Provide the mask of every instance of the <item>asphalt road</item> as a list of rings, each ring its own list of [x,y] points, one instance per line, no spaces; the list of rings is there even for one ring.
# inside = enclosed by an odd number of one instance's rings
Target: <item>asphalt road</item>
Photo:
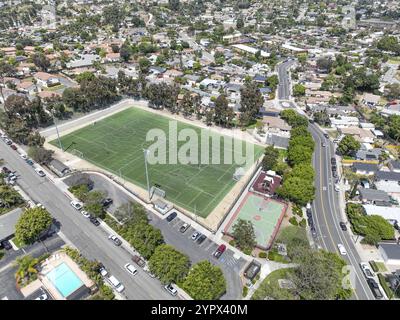
[[[315,141],[315,150],[313,160],[313,166],[315,169],[315,182],[316,192],[315,199],[312,204],[312,210],[313,218],[318,236],[316,241],[323,249],[340,254],[337,245],[342,243],[347,250],[347,255],[342,257],[352,266],[353,278],[355,289],[354,298],[362,300],[370,299],[374,299],[373,295],[359,266],[361,260],[350,236],[348,232],[340,230],[339,222],[342,221],[340,211],[338,194],[334,189],[334,179],[332,175],[330,158],[334,156],[334,145],[330,140],[325,138],[322,131],[316,126],[312,124],[308,127]],[[323,141],[327,147],[320,146]]]
[[[108,240],[107,235],[102,229],[93,225],[77,211],[70,206],[69,199],[48,179],[39,177],[30,166],[26,164],[16,151],[14,151],[0,139],[0,153],[6,164],[11,170],[16,170],[20,177],[17,182],[26,193],[35,201],[42,203],[48,210],[61,224],[61,230],[65,235],[80,251],[85,256],[90,259],[95,259],[103,263],[110,272],[123,283],[126,288],[124,292],[127,299],[140,300],[140,299],[159,300],[174,299],[162,287],[161,283],[157,280],[149,277],[146,273],[140,270],[137,275],[133,277],[125,271],[123,266],[131,260],[131,255],[123,249],[115,246],[112,242]]]
[[[278,91],[278,99],[281,100],[289,100],[290,96],[291,89],[290,86],[290,81],[288,76],[288,72],[289,68],[296,62],[293,60],[285,62],[284,62],[278,65],[277,68],[278,76],[279,80]]]

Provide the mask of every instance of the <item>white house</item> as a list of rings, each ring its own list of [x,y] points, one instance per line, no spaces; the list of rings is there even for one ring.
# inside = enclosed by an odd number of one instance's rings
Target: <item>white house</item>
[[[54,86],[60,84],[59,78],[58,77],[48,73],[44,72],[36,72],[38,73],[34,74],[34,77],[39,85],[45,87],[49,87]]]
[[[381,254],[385,264],[392,265],[400,265],[400,246],[396,243],[385,243],[383,242],[378,244],[378,249]]]

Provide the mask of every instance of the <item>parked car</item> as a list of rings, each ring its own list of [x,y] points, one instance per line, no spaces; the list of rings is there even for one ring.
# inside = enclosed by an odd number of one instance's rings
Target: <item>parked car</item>
[[[1,246],[6,250],[8,250],[12,249],[12,245],[11,244],[8,240],[5,240],[1,242]]]
[[[113,202],[114,201],[110,198],[105,198],[107,199],[103,199],[102,202],[101,202],[104,207],[106,207],[110,206]]]
[[[341,255],[347,255],[347,252],[345,248],[342,244],[338,244],[337,246]]]
[[[207,237],[206,236],[202,234],[203,235],[201,235],[197,238],[196,243],[200,245],[200,244],[204,242]]]
[[[117,278],[114,277],[116,276],[111,275],[108,279],[111,284],[113,285],[117,292],[121,292],[125,289],[124,287]]]
[[[201,234],[200,232],[196,231],[192,234],[191,238],[194,242]]]
[[[17,150],[17,146],[13,144],[10,145],[11,149],[13,149],[15,152]]]
[[[20,157],[26,161],[28,158],[26,154],[20,154]]]
[[[170,222],[174,219],[176,218],[177,214],[176,212],[173,212],[167,216],[166,220],[169,222]]]
[[[333,171],[337,171],[337,166],[335,164],[331,166],[332,170]]]
[[[2,173],[7,174],[8,174],[12,171],[7,168],[8,167],[3,166],[5,167],[2,167]]]
[[[34,164],[33,160],[29,159],[27,159],[26,162],[27,164],[33,166]]]
[[[81,214],[86,218],[90,218],[90,214],[85,210],[81,210]]]
[[[324,133],[324,137],[328,139],[329,139],[329,134],[328,133]]]
[[[10,139],[6,138],[5,141],[7,145],[11,145],[12,143],[12,141]]]
[[[374,278],[375,276],[375,275],[371,269],[370,268],[368,264],[364,262],[362,262],[361,261],[360,266],[363,272],[367,279],[368,278]]]
[[[335,157],[331,157],[331,163],[332,165],[336,164],[336,158]]]
[[[179,229],[181,233],[185,233],[186,231],[190,226],[190,224],[186,223],[185,223],[179,228],[181,229]]]
[[[145,260],[140,257],[141,256],[135,255],[132,257],[132,261],[136,263],[139,267],[144,268],[146,264]]]
[[[45,172],[41,169],[40,168],[36,168],[35,171],[40,177],[42,177],[46,176]]]
[[[89,219],[91,223],[92,223],[96,226],[99,226],[100,224],[99,220],[95,217],[91,216]]]
[[[383,296],[380,290],[378,285],[374,279],[369,278],[368,277],[367,282],[372,292],[376,299],[382,299],[383,297]]]
[[[108,271],[106,269],[103,264],[101,264],[100,262],[98,271],[102,277],[104,277],[108,275]]]
[[[338,177],[338,175],[336,171],[333,171],[332,174],[333,177],[336,178]]]
[[[112,241],[113,241],[116,246],[120,246],[122,243],[122,242],[117,236],[113,235],[109,235],[108,239]]]
[[[81,210],[83,206],[82,203],[73,200],[73,201],[70,202],[71,206],[77,210]]]
[[[339,185],[335,184],[334,186],[334,190],[337,192],[341,191],[340,190],[340,189]]]
[[[347,227],[345,223],[346,222],[340,222],[339,224],[341,228],[343,231],[347,231]]]
[[[128,263],[127,264],[126,263],[124,267],[131,275],[135,275],[139,272],[137,270],[132,264]]]
[[[326,144],[323,142],[321,142],[321,146],[324,147],[326,147]]]
[[[168,284],[164,286],[165,290],[173,296],[176,296],[177,294],[177,289],[172,286],[172,284]]]
[[[213,254],[214,257],[218,259],[219,259],[221,255],[225,252],[226,248],[227,247],[223,244],[221,244]]]

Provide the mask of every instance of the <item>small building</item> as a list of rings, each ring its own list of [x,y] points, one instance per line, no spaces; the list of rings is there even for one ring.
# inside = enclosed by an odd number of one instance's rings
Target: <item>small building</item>
[[[65,165],[60,161],[56,159],[53,159],[48,165],[49,168],[60,177],[64,177],[67,174],[71,172],[69,167],[68,167]]]
[[[245,278],[246,278],[251,281],[255,278],[260,271],[261,269],[261,265],[258,261],[254,260],[253,260],[246,268],[243,274]]]
[[[164,201],[160,199],[157,199],[153,201],[154,208],[159,212],[164,215],[167,211],[168,213],[169,208],[168,204]]]
[[[375,164],[366,163],[354,162],[352,166],[353,171],[357,174],[364,175],[374,175],[378,170],[378,166]]]
[[[0,216],[0,241],[11,239],[14,235],[15,230],[15,226],[20,217],[23,212],[22,208],[17,208],[7,213]]]
[[[400,265],[400,245],[394,242],[382,242],[378,244],[378,249],[382,256],[385,263],[385,264],[392,265]]]

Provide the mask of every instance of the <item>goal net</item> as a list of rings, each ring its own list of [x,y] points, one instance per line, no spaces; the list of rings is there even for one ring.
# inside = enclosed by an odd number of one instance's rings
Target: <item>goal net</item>
[[[70,153],[83,159],[84,158],[84,154],[80,151],[76,149],[72,149]]]
[[[235,173],[233,175],[233,179],[236,181],[238,181],[244,176],[245,172],[244,168],[242,167],[238,167],[235,171]]]

